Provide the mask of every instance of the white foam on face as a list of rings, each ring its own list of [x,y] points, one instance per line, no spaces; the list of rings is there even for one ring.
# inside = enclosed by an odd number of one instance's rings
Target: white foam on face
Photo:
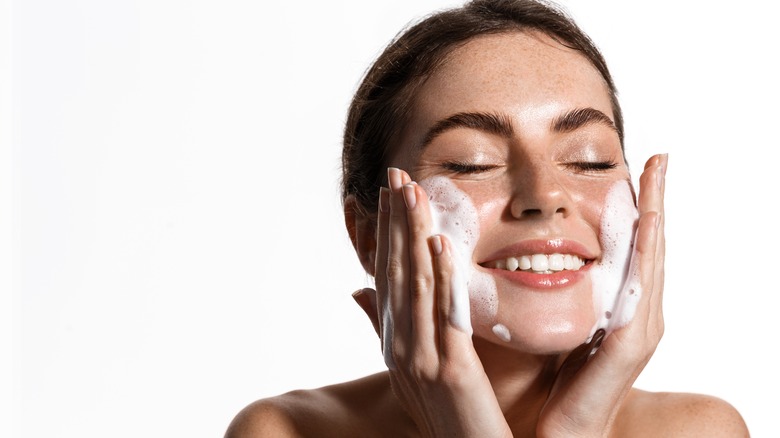
[[[502,340],[506,342],[511,342],[511,335],[507,327],[502,324],[495,324],[492,328],[493,333]]]
[[[634,245],[638,215],[631,189],[628,181],[618,181],[610,189],[606,197],[601,217],[599,239],[602,250],[602,259],[589,270],[593,289],[593,301],[596,314],[596,322],[591,332],[591,336],[601,327],[608,333],[627,324],[632,319],[641,296],[641,287],[638,274],[638,262]]]
[[[451,287],[452,297],[452,305],[451,320],[453,325],[467,333],[472,333],[470,307],[474,306],[479,312],[494,317],[498,307],[496,286],[492,277],[475,269],[471,263],[474,250],[479,237],[479,215],[468,195],[457,188],[451,180],[445,177],[432,177],[418,183],[428,194],[431,209],[432,233],[446,236],[451,243],[454,268]]]

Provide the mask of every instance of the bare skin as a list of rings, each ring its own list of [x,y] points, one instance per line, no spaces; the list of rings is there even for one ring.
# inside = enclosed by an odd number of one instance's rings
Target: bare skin
[[[252,403],[236,416],[226,433],[225,438],[264,437],[357,437],[417,437],[424,436],[399,404],[391,390],[389,376],[384,372],[357,380],[313,390],[296,391]],[[656,393],[633,389],[623,403],[610,437],[716,437],[749,437],[743,418],[732,406],[720,399],[698,394],[676,393]],[[517,437],[532,436],[518,430],[513,434]]]
[[[390,370],[358,380],[309,391],[297,391],[253,403],[237,415],[227,432],[227,437],[300,436],[647,437],[743,437],[749,434],[739,412],[721,399],[695,394],[651,393],[632,388],[635,380],[650,359],[664,331],[662,305],[665,254],[663,202],[667,156],[651,156],[642,172],[636,206],[639,214],[634,259],[638,265],[642,295],[632,322],[605,337],[599,332],[590,337],[595,318],[589,277],[575,273],[507,273],[491,266],[504,247],[525,255],[543,250],[526,250],[542,239],[561,241],[589,266],[600,264],[602,252],[598,236],[606,194],[615,183],[631,181],[614,125],[608,93],[598,72],[579,54],[539,34],[518,32],[476,38],[454,51],[418,92],[409,125],[401,134],[397,152],[391,161],[388,173],[389,186],[381,191],[376,224],[358,214],[352,198],[345,203],[347,225],[364,269],[375,277],[377,289],[363,289],[354,296],[378,334]],[[479,237],[470,260],[472,268],[495,279],[498,308],[494,313],[481,311],[472,300],[471,327],[461,327],[453,316],[453,247],[447,236],[433,235],[428,193],[414,182],[434,177],[447,177],[471,200],[479,214]],[[507,130],[490,129],[475,122],[430,134],[432,127],[459,114],[489,114],[506,121]],[[561,131],[555,121],[582,109],[594,116]],[[510,339],[498,337],[491,329],[498,321],[506,327]],[[569,275],[559,286],[544,286],[562,275]]]

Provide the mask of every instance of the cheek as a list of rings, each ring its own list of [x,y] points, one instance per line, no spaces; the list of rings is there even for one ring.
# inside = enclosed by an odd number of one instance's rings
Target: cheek
[[[492,228],[498,225],[502,222],[502,215],[508,211],[508,206],[511,201],[511,195],[510,191],[502,181],[477,184],[473,187],[462,187],[468,192],[474,206],[478,218],[480,231],[485,234]]]
[[[577,213],[589,226],[598,236],[600,234],[603,226],[603,216],[606,210],[610,195],[614,188],[619,184],[628,184],[624,181],[616,181],[618,182],[607,183],[601,182],[597,184],[585,184],[575,185],[570,191],[570,196],[573,202],[576,206]]]

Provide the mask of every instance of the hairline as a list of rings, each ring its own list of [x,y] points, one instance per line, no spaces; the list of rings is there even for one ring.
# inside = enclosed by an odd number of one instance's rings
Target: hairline
[[[625,159],[625,151],[623,139],[623,133],[617,125],[617,114],[616,110],[620,109],[616,100],[617,91],[610,84],[599,69],[583,50],[571,45],[554,33],[533,25],[522,25],[515,23],[510,23],[504,28],[488,29],[445,47],[439,59],[433,63],[425,74],[410,80],[408,84],[402,88],[395,98],[399,99],[401,112],[399,119],[395,121],[393,132],[388,138],[384,159],[386,166],[396,156],[400,148],[400,144],[411,121],[413,111],[418,105],[418,92],[427,82],[431,78],[450,61],[454,53],[473,42],[480,39],[515,33],[525,34],[553,47],[557,48],[541,36],[545,36],[554,42],[565,48],[573,51],[586,60],[596,71],[601,80],[610,102],[611,121],[620,141],[621,150]],[[386,183],[386,175],[381,172],[380,183]],[[415,145],[417,149],[424,148],[425,144]],[[406,33],[406,28],[400,34]],[[426,17],[419,22],[425,21]]]

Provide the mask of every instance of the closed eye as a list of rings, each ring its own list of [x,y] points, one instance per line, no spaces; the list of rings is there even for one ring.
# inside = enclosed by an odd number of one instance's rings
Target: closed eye
[[[563,163],[566,167],[577,171],[592,172],[596,172],[610,170],[616,168],[618,164],[612,161],[595,162],[587,161],[581,162],[573,162]]]
[[[499,166],[493,165],[477,164],[457,162],[445,162],[441,164],[443,168],[451,172],[458,174],[469,174],[480,173],[488,171],[494,169]]]

